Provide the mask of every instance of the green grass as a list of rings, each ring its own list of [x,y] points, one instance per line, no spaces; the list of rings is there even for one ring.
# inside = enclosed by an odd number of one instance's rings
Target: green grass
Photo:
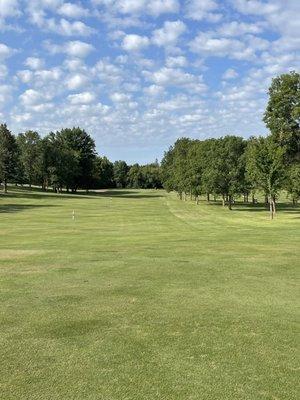
[[[296,400],[300,397],[298,382],[299,297],[296,282],[300,264],[300,208],[280,204],[275,221],[269,221],[268,212],[261,206],[249,207],[237,204],[231,212],[219,205],[178,201],[175,195],[159,191],[116,190],[95,195],[58,195],[33,191],[14,190],[9,195],[0,197],[0,398],[6,400],[155,400],[190,400],[194,399],[233,400]],[[76,221],[72,220],[72,209],[76,211]]]

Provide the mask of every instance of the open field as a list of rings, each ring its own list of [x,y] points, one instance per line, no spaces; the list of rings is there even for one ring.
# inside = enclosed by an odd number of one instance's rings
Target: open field
[[[261,206],[235,205],[233,212],[203,201],[197,206],[191,202],[180,202],[175,195],[159,191],[118,190],[88,195],[60,195],[15,189],[9,195],[0,197],[0,398],[7,400],[207,400],[295,400],[299,398],[299,359],[297,351],[299,324],[299,291],[296,282],[300,264],[300,208],[281,204],[275,220],[271,222],[267,211]],[[72,209],[76,212],[76,220],[72,220]]]

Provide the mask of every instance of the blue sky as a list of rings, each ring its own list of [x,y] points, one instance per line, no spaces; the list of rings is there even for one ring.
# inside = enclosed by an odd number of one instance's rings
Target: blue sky
[[[161,157],[164,151],[179,137],[205,138],[233,134],[244,136],[267,134],[261,119],[267,100],[267,90],[272,78],[281,73],[300,69],[300,0],[84,0],[80,1],[48,0],[0,0],[0,122],[6,122],[15,134],[32,128],[43,134],[66,127],[79,126],[86,129],[95,139],[99,153],[107,155],[111,160],[124,159],[129,162],[150,162]]]

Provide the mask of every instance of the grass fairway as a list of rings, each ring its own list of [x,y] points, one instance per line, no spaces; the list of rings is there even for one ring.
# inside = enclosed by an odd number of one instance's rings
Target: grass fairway
[[[271,222],[264,208],[235,205],[233,211],[203,202],[197,206],[191,202],[180,202],[175,195],[159,191],[118,190],[92,195],[63,195],[15,190],[6,196],[0,196],[0,386],[0,398],[6,400],[207,400],[299,400],[297,348],[299,325],[299,298],[296,283],[300,262],[300,208],[281,206],[275,220]],[[76,212],[76,221],[72,220],[72,209]]]

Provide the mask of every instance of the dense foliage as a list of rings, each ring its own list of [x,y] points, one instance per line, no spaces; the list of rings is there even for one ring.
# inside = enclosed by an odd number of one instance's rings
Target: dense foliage
[[[7,182],[30,186],[37,185],[46,190],[50,187],[55,191],[60,192],[64,189],[75,192],[79,189],[122,188],[128,187],[135,188],[162,188],[159,163],[141,166],[137,163],[129,167],[124,160],[113,163],[106,158],[97,155],[94,141],[90,135],[80,128],[64,129],[56,133],[52,132],[42,139],[37,132],[29,131],[19,134],[16,138],[8,129],[4,123],[0,128],[0,179],[4,184],[5,191],[7,191]]]
[[[285,189],[294,203],[300,198],[300,75],[294,72],[274,78],[269,91],[269,100],[264,117],[265,122],[271,133],[267,138],[259,137],[246,140],[236,136],[228,136],[217,139],[199,140],[193,140],[186,138],[181,138],[166,152],[162,161],[162,176],[164,189],[176,191],[181,199],[185,199],[188,194],[198,202],[199,195],[206,195],[209,202],[211,196],[222,198],[223,206],[227,203],[230,210],[235,197],[243,196],[246,202],[251,194],[253,203],[257,202],[255,196],[258,191],[265,193],[265,203],[269,204],[271,219],[276,211],[276,199],[280,190]]]

